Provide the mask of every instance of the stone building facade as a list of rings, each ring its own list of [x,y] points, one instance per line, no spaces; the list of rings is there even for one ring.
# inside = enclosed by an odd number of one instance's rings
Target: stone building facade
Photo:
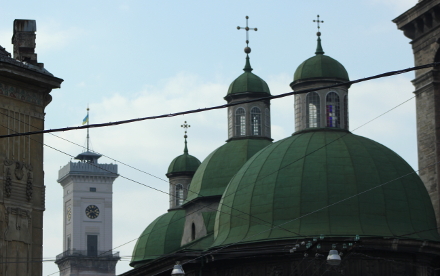
[[[437,224],[440,228],[440,180],[439,176],[440,170],[440,66],[415,71],[415,78],[412,82],[415,87],[416,103],[417,129],[418,159],[419,173],[427,189],[432,201],[436,215]],[[435,62],[440,62],[440,0],[424,0],[418,2],[415,6],[395,19],[393,21],[406,37],[410,38],[415,60],[415,66],[423,65]]]
[[[42,274],[43,214],[45,207],[45,193],[43,163],[43,134],[34,135],[0,138],[0,271],[0,275],[22,275],[37,276]],[[15,20],[12,41],[14,47],[13,56],[0,46],[0,135],[5,135],[40,130],[44,129],[45,108],[51,101],[51,89],[59,88],[63,80],[55,77],[44,68],[43,64],[37,62],[37,56],[35,52],[36,24],[35,20]]]

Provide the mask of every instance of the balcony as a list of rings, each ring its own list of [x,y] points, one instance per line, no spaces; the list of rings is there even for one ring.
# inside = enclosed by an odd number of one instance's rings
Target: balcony
[[[100,251],[92,250],[94,251],[80,250],[68,250],[56,256],[56,262],[64,258],[71,257],[89,258],[108,259],[120,259],[119,254],[119,252],[105,251]]]

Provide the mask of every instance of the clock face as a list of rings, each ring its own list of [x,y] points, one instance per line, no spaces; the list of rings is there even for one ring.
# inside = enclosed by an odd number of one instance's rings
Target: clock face
[[[68,207],[66,212],[67,220],[70,221],[71,219],[72,214],[71,207]]]
[[[85,210],[85,212],[88,218],[93,219],[97,218],[99,216],[99,212],[100,212],[98,207],[95,205],[89,205]]]

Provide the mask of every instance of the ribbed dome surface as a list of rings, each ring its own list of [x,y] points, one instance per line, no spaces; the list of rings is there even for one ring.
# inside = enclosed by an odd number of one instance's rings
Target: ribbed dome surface
[[[175,158],[170,164],[167,173],[188,172],[195,172],[201,163],[197,158],[187,153],[185,153]]]
[[[224,192],[216,219],[215,230],[215,240],[213,246],[217,246],[239,242],[253,242],[265,240],[316,236],[322,234],[326,236],[362,236],[395,237],[432,240],[440,240],[436,229],[436,222],[432,205],[427,192],[420,178],[404,160],[394,152],[386,147],[369,139],[341,130],[316,129],[302,132],[270,145],[252,157],[235,175]],[[279,225],[284,229],[271,227]]]
[[[162,255],[170,253],[179,249],[181,244],[181,240],[183,233],[183,228],[185,220],[185,210],[173,210],[159,217],[150,224],[143,232],[139,238],[134,248],[132,259],[130,265],[136,268],[144,264],[149,261],[156,259]]]
[[[241,140],[233,140],[228,142],[214,151],[204,160],[195,174],[190,185],[186,202],[190,201],[198,197],[207,196],[222,195],[225,188],[234,174],[242,167],[245,162],[257,152],[272,143],[268,140],[260,139],[243,139]]]
[[[316,55],[308,59],[298,66],[294,74],[294,82],[299,80],[316,79],[338,79],[344,81],[349,81],[348,73],[347,72],[343,65],[336,60],[330,57],[325,55],[321,45],[321,40],[318,35]]]
[[[270,95],[270,91],[268,86],[266,82],[262,79],[256,75],[252,73],[252,69],[249,62],[249,58],[247,55],[246,59],[246,63],[244,69],[242,70],[246,71],[237,78],[230,84],[227,95],[233,94],[246,93],[265,93]]]
[[[308,59],[298,66],[294,74],[294,81],[307,79],[328,78],[334,78],[339,79],[345,81],[349,81],[348,73],[347,72],[343,65],[336,60],[328,56],[321,54],[317,54],[317,55]]]

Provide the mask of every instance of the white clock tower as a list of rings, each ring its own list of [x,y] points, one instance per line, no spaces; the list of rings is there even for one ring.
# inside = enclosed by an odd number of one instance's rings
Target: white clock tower
[[[119,257],[119,252],[112,252],[112,187],[114,180],[118,177],[116,164],[101,164],[97,162],[101,155],[87,151],[76,156],[77,162],[70,162],[59,170],[59,182],[63,188],[64,217],[63,222],[63,252],[56,257],[56,263],[60,270],[60,276],[70,276],[115,275],[115,267]]]

